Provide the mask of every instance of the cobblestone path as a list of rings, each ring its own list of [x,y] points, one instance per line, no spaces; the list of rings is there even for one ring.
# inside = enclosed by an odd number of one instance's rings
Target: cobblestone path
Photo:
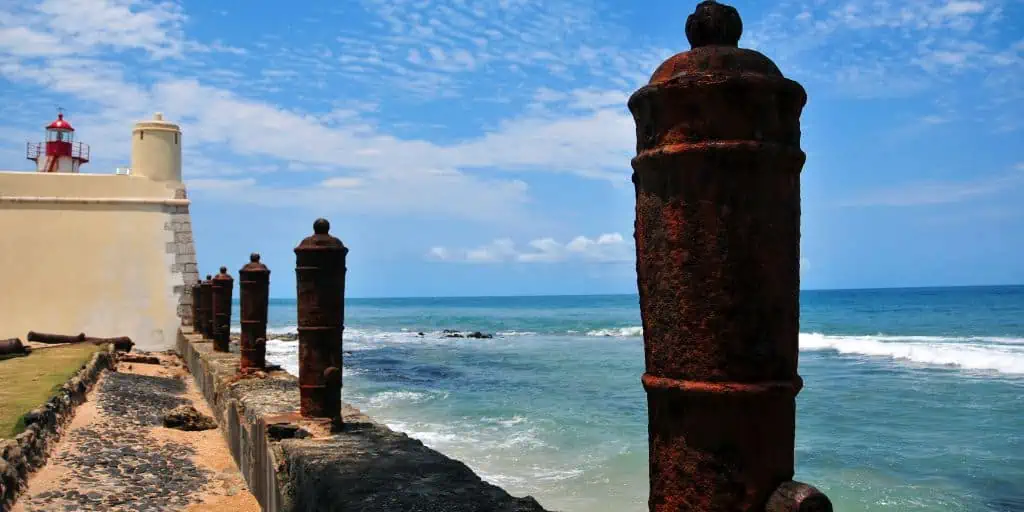
[[[121,511],[144,512],[229,510],[233,512],[259,511],[260,507],[248,491],[219,431],[183,432],[162,427],[162,414],[178,405],[190,403],[207,416],[210,411],[177,356],[160,354],[161,364],[120,363],[118,371],[105,374],[91,393],[87,402],[79,407],[72,422],[45,467],[31,477],[28,488],[11,512],[90,511]]]

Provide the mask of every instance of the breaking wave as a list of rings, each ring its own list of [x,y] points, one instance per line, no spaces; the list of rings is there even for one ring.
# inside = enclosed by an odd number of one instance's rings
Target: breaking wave
[[[844,356],[857,356],[887,359],[923,365],[979,371],[991,371],[1012,375],[1024,375],[1024,338],[992,336],[967,336],[863,335],[841,335],[812,332],[800,334],[799,342],[801,351],[816,352],[831,351]],[[380,331],[346,328],[344,350],[349,351],[369,350],[392,344],[457,345],[467,343],[509,343],[511,338],[556,335],[524,331],[498,331],[493,339],[445,338],[440,330],[421,334],[409,331]],[[640,338],[644,332],[640,326],[593,329],[584,334],[589,337]],[[297,342],[272,339],[268,346],[268,355],[297,354]],[[267,330],[273,334],[286,335],[294,334],[294,326]],[[290,371],[295,365],[289,361],[282,365]],[[561,335],[580,335],[564,331]]]

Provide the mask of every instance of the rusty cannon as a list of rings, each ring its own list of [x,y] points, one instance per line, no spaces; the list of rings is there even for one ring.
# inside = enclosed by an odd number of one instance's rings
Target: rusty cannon
[[[201,290],[201,281],[198,281],[189,287],[191,297],[191,325],[193,333],[200,333],[200,325],[201,319],[200,312],[201,308],[200,301],[202,297]]]
[[[222,266],[217,275],[213,277],[211,284],[212,305],[211,309],[212,323],[212,335],[214,350],[220,352],[230,352],[230,325],[232,293],[234,280],[227,272],[227,268]]]
[[[800,146],[800,115],[808,97],[800,84],[784,77],[772,61],[756,51],[738,48],[743,24],[735,8],[710,0],[699,3],[684,27],[692,49],[669,58],[627,102],[636,124],[636,155],[632,162],[636,199],[635,241],[646,370],[641,379],[647,394],[649,418],[649,510],[655,512],[832,511],[830,500],[812,486],[793,481],[796,396],[803,384],[797,372],[799,313],[800,173],[806,157]]]
[[[200,334],[205,338],[212,339],[213,335],[213,331],[212,327],[213,323],[212,310],[213,297],[212,276],[208,274],[205,280],[200,282],[199,307],[199,313],[200,317],[199,330]]]
[[[321,218],[313,223],[314,234],[304,239],[294,250],[296,257],[297,298],[298,318],[300,404],[302,417],[326,418],[341,424],[342,356],[342,343],[344,312],[344,299],[347,249],[340,240],[329,234],[330,222]]]
[[[244,373],[251,370],[263,370],[266,365],[266,342],[269,299],[269,284],[270,270],[260,260],[260,256],[257,252],[250,255],[250,261],[239,270],[240,310],[241,333],[240,338],[240,371]]]
[[[11,356],[26,355],[30,353],[31,351],[30,347],[24,345],[20,339],[16,338],[12,338],[10,339],[0,340],[0,357]]]
[[[76,335],[66,335],[36,332],[31,330],[27,335],[27,340],[31,342],[47,344],[62,344],[91,343],[97,345],[110,344],[114,346],[115,350],[129,352],[134,346],[134,342],[128,337],[96,337],[86,336],[83,332]]]

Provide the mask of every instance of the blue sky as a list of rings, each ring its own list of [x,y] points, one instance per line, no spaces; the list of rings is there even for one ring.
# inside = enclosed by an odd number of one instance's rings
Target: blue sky
[[[63,107],[94,155],[86,172],[105,173],[128,163],[131,124],[160,110],[184,127],[184,174],[190,193],[197,249],[204,274],[224,264],[237,270],[255,250],[273,270],[273,296],[294,296],[294,247],[319,215],[331,219],[333,232],[350,246],[348,296],[389,296],[615,293],[635,291],[632,236],[634,194],[629,173],[636,135],[625,101],[666,57],[689,48],[682,29],[695,1],[559,0],[368,0],[283,2],[86,0],[0,1],[0,169],[29,170],[23,142],[39,139],[57,104]],[[803,120],[803,288],[829,288],[1024,283],[1024,3],[1020,0],[826,0],[736,1],[746,28],[740,45],[762,51],[810,93]]]

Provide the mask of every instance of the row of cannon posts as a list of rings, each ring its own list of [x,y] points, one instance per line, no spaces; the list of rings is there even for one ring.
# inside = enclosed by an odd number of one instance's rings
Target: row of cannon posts
[[[296,266],[299,354],[300,411],[303,417],[328,419],[341,426],[342,348],[346,262],[348,250],[339,239],[329,234],[330,223],[325,219],[317,219],[313,224],[314,232],[295,248]],[[269,300],[270,270],[260,259],[260,254],[252,253],[249,262],[239,270],[240,337],[239,342],[240,361],[239,372],[245,376],[266,369],[266,349]],[[209,275],[191,287],[193,332],[212,341],[214,352],[230,352],[232,299],[234,282],[226,267],[221,267],[217,275]]]
[[[806,157],[800,146],[800,117],[808,98],[801,84],[785,78],[774,63],[761,53],[738,47],[743,23],[734,7],[706,0],[686,20],[686,34],[692,48],[666,60],[627,102],[636,124],[636,155],[632,162],[636,201],[635,229],[637,282],[644,337],[645,371],[640,380],[647,394],[650,486],[648,505],[651,512],[698,511],[831,512],[831,500],[812,486],[791,480],[794,475],[796,397],[804,385],[797,371],[799,323],[800,175]],[[328,233],[328,223],[321,219],[314,226],[315,233],[295,248],[298,298],[299,366],[303,416],[337,418],[341,405],[341,349],[346,248]],[[264,366],[269,272],[255,255],[241,272],[242,372]],[[199,331],[213,339],[216,350],[228,350],[232,278],[223,270],[194,288]]]

